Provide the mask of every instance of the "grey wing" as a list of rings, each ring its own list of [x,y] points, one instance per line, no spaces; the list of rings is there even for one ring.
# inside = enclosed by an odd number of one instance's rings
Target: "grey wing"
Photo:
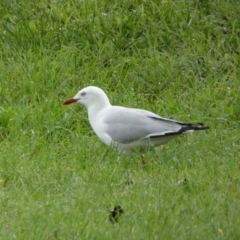
[[[130,143],[140,139],[155,137],[159,137],[166,136],[166,134],[171,134],[179,132],[182,127],[180,122],[176,122],[171,120],[162,118],[157,115],[147,111],[135,109],[123,108],[119,107],[114,109],[111,113],[106,115],[104,121],[106,124],[106,131],[113,140],[120,143]]]

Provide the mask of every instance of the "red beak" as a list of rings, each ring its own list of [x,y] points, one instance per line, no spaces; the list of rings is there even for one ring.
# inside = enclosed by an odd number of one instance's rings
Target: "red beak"
[[[66,105],[77,102],[78,100],[79,99],[75,99],[71,98],[67,100],[62,104],[65,105]]]

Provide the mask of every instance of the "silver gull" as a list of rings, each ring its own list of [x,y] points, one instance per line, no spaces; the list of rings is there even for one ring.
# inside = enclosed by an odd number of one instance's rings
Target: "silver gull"
[[[78,103],[85,106],[88,111],[88,118],[92,128],[96,134],[104,143],[117,149],[119,152],[128,153],[135,150],[139,150],[142,152],[145,148],[154,147],[164,144],[180,135],[200,130],[205,130],[209,128],[201,123],[185,123],[178,121],[164,118],[152,112],[145,110],[133,108],[129,108],[120,106],[112,106],[108,97],[102,89],[94,86],[88,86],[79,91],[74,97],[67,100],[63,103],[65,105],[73,103]]]

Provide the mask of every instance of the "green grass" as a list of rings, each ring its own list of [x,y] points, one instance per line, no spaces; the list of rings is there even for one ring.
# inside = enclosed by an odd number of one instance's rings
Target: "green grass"
[[[0,190],[0,240],[19,239],[214,239],[240,239],[240,154],[240,1],[149,1],[135,0],[73,1],[13,1],[3,0],[0,4]],[[65,107],[62,102],[82,88],[89,85],[99,86],[107,92],[113,104],[147,109],[166,117],[189,122],[203,122],[211,127],[208,131],[185,136],[146,154],[147,166],[143,168],[139,156],[125,157],[104,145],[94,134],[89,125],[86,110],[76,105]],[[108,218],[110,211],[118,204],[125,210],[117,224],[112,224]],[[175,183],[185,178],[188,183],[181,185]]]

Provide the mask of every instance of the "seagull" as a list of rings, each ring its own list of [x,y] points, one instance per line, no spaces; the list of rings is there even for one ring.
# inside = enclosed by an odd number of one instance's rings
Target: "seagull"
[[[102,89],[95,86],[88,86],[79,91],[73,98],[67,100],[62,104],[66,105],[74,103],[78,103],[86,107],[88,111],[88,118],[91,126],[95,133],[106,145],[111,146],[118,150],[121,153],[128,154],[139,149],[142,153],[146,149],[164,144],[180,135],[200,130],[205,130],[210,128],[201,123],[185,123],[178,121],[164,118],[152,112],[146,110],[134,108],[130,108],[119,106],[112,106],[108,97]],[[142,161],[145,166],[145,162],[143,159]]]

